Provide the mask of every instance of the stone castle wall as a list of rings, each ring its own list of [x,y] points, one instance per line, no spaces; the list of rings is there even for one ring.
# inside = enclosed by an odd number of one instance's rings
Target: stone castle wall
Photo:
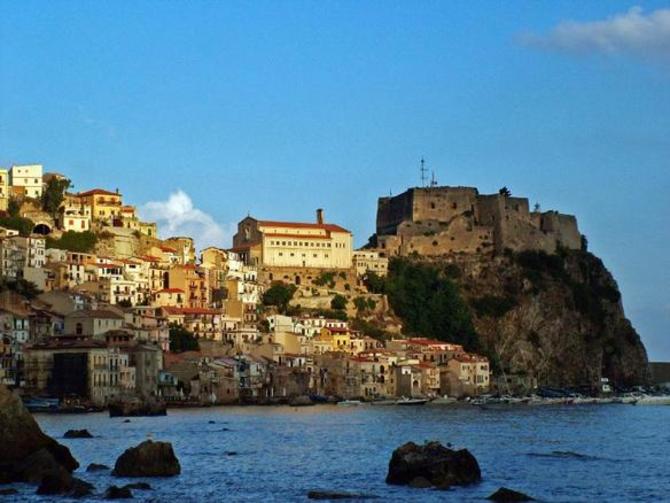
[[[559,245],[572,249],[580,249],[581,238],[575,217],[553,211],[542,213],[530,212],[528,198],[506,197],[499,194],[480,195],[475,188],[459,187],[412,188],[399,196],[379,198],[377,221],[377,239],[379,250],[388,255],[408,255],[414,252],[429,256],[457,253],[479,253],[500,252],[507,248],[517,251],[531,249],[553,253]]]

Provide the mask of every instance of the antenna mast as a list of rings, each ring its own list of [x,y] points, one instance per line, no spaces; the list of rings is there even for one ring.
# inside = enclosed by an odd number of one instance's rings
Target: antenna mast
[[[427,168],[425,168],[425,162],[423,158],[423,156],[420,161],[420,166],[421,186],[426,188],[427,184],[427,179],[426,175],[427,171]]]
[[[436,180],[434,169],[431,173],[431,177],[430,186],[433,187],[437,187],[438,184],[437,179]]]

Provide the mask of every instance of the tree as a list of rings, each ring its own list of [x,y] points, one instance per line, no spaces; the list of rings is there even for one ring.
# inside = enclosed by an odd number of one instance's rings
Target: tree
[[[41,199],[42,209],[53,217],[55,218],[64,199],[65,192],[71,186],[71,182],[69,179],[52,177],[47,183],[44,189]]]
[[[199,351],[199,343],[193,333],[181,326],[173,323],[169,328],[170,351],[177,353],[188,351]]]
[[[47,236],[46,243],[46,248],[53,248],[62,249],[74,252],[87,253],[93,250],[97,242],[98,238],[95,233],[88,231],[81,232],[71,231],[66,231],[58,240]]]
[[[276,306],[280,313],[285,313],[292,298],[297,288],[295,285],[290,284],[286,284],[280,281],[277,281],[272,283],[271,287],[263,294],[263,305]]]
[[[369,292],[379,294],[384,293],[385,287],[385,279],[374,272],[370,271],[366,273],[363,281]]]
[[[10,229],[18,231],[21,236],[25,237],[29,236],[32,232],[35,226],[33,221],[27,218],[22,217],[18,216],[10,216],[6,217],[0,217],[0,226]]]
[[[540,204],[539,203],[535,203],[534,208],[534,212],[540,212],[541,208]]]
[[[507,198],[508,197],[509,197],[512,195],[510,190],[509,190],[507,186],[503,186],[500,190],[499,188],[499,194]]]
[[[10,216],[13,217],[18,217],[20,212],[21,206],[21,202],[15,197],[10,197],[8,203],[8,207],[7,211]]]
[[[468,350],[476,350],[479,346],[470,311],[463,299],[456,284],[448,278],[435,266],[423,263],[418,263],[405,259],[396,258],[391,261],[389,273],[386,284],[389,302],[394,311],[403,321],[408,332],[418,335],[461,344]]]
[[[361,297],[355,297],[353,301],[356,309],[359,313],[362,312],[366,311],[368,307],[368,304],[365,298]]]
[[[331,308],[337,310],[342,310],[346,309],[346,306],[348,302],[346,298],[339,294],[337,294],[332,298],[331,303]]]

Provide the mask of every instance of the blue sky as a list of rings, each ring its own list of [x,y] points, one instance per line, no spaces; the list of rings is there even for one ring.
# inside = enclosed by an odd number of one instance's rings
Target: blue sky
[[[376,198],[418,184],[418,160],[423,155],[441,184],[476,186],[489,193],[504,185],[544,207],[576,214],[593,250],[614,274],[622,288],[626,312],[644,339],[652,360],[670,360],[670,232],[670,14],[668,2],[286,2],[20,2],[0,0],[0,165],[35,162],[70,176],[79,190],[93,187],[120,188],[126,200],[142,207],[145,214],[159,219],[165,232],[189,230],[205,241],[228,244],[233,224],[249,213],[260,218],[311,220],[317,207],[324,207],[327,219],[352,229],[360,246],[374,230]]]

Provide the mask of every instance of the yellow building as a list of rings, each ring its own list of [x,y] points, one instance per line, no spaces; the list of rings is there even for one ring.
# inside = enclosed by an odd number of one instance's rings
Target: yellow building
[[[110,192],[102,189],[94,189],[86,192],[76,194],[74,197],[79,198],[82,206],[90,206],[93,220],[109,220],[121,215],[122,201],[122,196],[118,191],[114,192]]]
[[[176,265],[170,268],[168,275],[168,289],[179,289],[185,292],[184,306],[192,308],[208,308],[210,304],[210,299],[209,278],[206,271],[198,269],[195,265],[190,264]]]
[[[247,263],[271,267],[342,269],[350,269],[352,265],[352,245],[353,241],[351,232],[337,225],[324,223],[322,210],[317,210],[317,223],[285,222],[258,220],[248,216],[238,224],[238,231],[233,240],[234,250],[244,255]]]
[[[8,207],[9,193],[9,174],[8,170],[4,169],[0,169],[0,211],[7,211]]]

